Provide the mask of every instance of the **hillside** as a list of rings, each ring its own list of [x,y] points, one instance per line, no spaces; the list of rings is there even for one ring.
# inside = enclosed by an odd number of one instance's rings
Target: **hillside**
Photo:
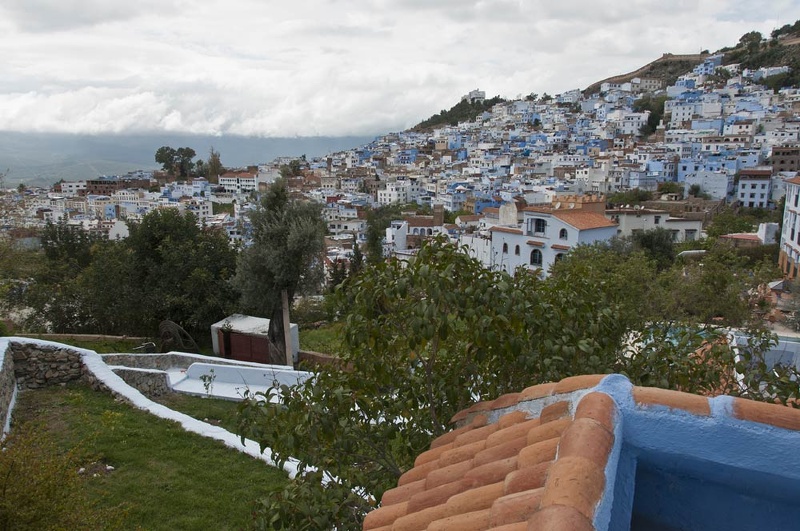
[[[676,55],[666,53],[659,58],[643,66],[636,70],[624,74],[612,76],[594,83],[584,90],[584,95],[587,96],[599,91],[602,84],[607,82],[612,83],[622,83],[627,82],[636,77],[642,77],[660,79],[666,86],[673,83],[681,75],[689,71],[695,66],[701,63],[710,54]]]
[[[471,103],[465,100],[459,102],[448,110],[444,110],[419,123],[412,128],[413,131],[423,131],[446,125],[456,125],[460,122],[473,120],[482,113],[490,110],[496,104],[506,101],[498,96],[484,101]]]
[[[735,46],[723,48],[714,53],[724,53],[723,64],[740,64],[742,68],[756,69],[766,67],[787,65],[792,69],[789,73],[771,77],[768,85],[774,88],[800,84],[800,20],[791,25],[788,24],[772,32],[768,39],[757,32],[753,31],[743,35]],[[711,54],[707,53],[688,55],[675,55],[666,53],[659,58],[634,71],[609,77],[591,84],[583,91],[586,96],[598,92],[602,83],[608,82],[617,83],[624,83],[635,77],[643,77],[659,79],[666,85],[670,85],[681,75],[691,70]]]

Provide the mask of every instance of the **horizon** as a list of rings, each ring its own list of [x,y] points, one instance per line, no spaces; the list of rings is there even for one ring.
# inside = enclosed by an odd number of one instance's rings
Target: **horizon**
[[[200,0],[187,9],[176,1],[127,3],[78,0],[67,5],[49,0],[11,0],[0,7],[0,49],[9,60],[0,65],[0,131],[85,134],[92,135],[189,134],[279,138],[365,136],[403,130],[451,105],[475,87],[510,100],[532,92],[554,94],[586,86],[612,74],[633,70],[668,52],[678,54],[735,45],[742,34],[756,30],[767,36],[773,29],[800,19],[800,5],[790,0],[733,0],[665,2],[642,0],[626,6],[609,1],[570,0],[554,3],[502,0],[371,0],[357,3],[353,0],[276,2],[267,6],[253,0]],[[220,28],[237,28],[234,40]]]

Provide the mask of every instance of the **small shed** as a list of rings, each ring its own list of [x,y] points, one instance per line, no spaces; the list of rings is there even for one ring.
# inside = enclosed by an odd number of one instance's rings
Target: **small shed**
[[[270,319],[237,314],[233,314],[211,326],[211,336],[213,348],[215,355],[231,359],[261,363],[270,363],[270,353],[274,347],[270,343],[268,336]],[[290,327],[292,356],[295,364],[298,360],[299,342],[299,332],[297,324],[291,323]]]

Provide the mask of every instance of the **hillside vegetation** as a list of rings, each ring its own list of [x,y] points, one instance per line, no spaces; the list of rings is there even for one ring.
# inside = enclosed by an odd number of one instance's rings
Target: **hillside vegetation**
[[[506,101],[502,98],[495,96],[494,98],[488,99],[483,102],[477,102],[471,103],[465,100],[459,102],[448,110],[443,110],[418,124],[411,129],[415,131],[422,131],[446,125],[456,125],[460,122],[473,120],[482,113],[491,110],[493,105]]]

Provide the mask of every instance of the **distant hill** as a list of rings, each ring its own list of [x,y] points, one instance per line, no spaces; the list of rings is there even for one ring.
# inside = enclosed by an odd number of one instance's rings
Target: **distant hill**
[[[414,131],[423,131],[447,125],[456,125],[460,122],[473,120],[479,115],[486,111],[489,111],[494,105],[506,101],[497,95],[496,97],[480,102],[471,103],[465,100],[459,102],[448,110],[443,110],[418,124],[411,129]]]
[[[643,66],[636,70],[626,73],[609,77],[594,83],[588,87],[583,92],[587,96],[600,91],[600,88],[603,83],[625,83],[636,77],[651,78],[661,80],[665,86],[672,84],[676,81],[679,76],[691,70],[697,65],[703,62],[710,54],[675,55],[666,53],[659,58]]]
[[[791,68],[790,73],[770,78],[768,85],[779,88],[783,86],[800,85],[800,20],[793,24],[789,24],[777,29],[766,39],[759,32],[750,32],[742,36],[736,46],[722,48],[715,53],[724,53],[723,64],[741,64],[742,68],[756,69],[764,67],[787,65]],[[687,55],[675,55],[666,53],[661,57],[634,71],[609,77],[594,83],[584,90],[584,94],[588,96],[599,91],[603,82],[624,83],[635,77],[642,77],[660,79],[666,86],[674,83],[677,77],[691,70],[712,54],[706,53]]]
[[[207,159],[210,147],[220,152],[222,164],[228,167],[241,167],[270,161],[280,156],[299,156],[305,153],[309,158],[347,149],[370,142],[374,137],[313,137],[279,138],[155,134],[149,135],[83,135],[0,132],[0,174],[8,168],[7,186],[22,183],[29,185],[49,186],[61,179],[76,180],[91,178],[101,175],[119,174],[138,169],[156,169],[155,152],[160,146],[190,147],[196,151],[199,158]]]

